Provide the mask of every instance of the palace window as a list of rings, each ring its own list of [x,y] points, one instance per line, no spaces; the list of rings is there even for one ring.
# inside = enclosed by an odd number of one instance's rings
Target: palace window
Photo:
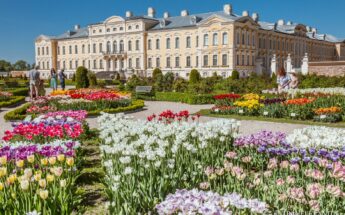
[[[84,55],[85,51],[85,45],[83,43],[82,48],[82,52]]]
[[[132,28],[132,26],[128,26],[128,30],[131,30]]]
[[[254,67],[255,63],[255,57],[256,56],[252,55],[252,64]],[[265,62],[264,61],[264,63],[265,63]]]
[[[247,32],[247,44],[249,47],[250,43],[250,34],[251,33]]]
[[[37,50],[37,54],[40,55],[40,48],[38,46]]]
[[[203,40],[204,46],[208,46],[209,45],[208,40],[208,34],[205,34],[204,37],[204,42]]]
[[[180,41],[179,37],[176,37],[175,40],[175,49],[179,49],[180,47]]]
[[[63,46],[62,49],[62,53],[64,56],[66,52],[65,51],[65,46]]]
[[[136,25],[136,29],[139,29],[139,25]]]
[[[121,32],[123,29],[123,27],[118,28],[120,29]]]
[[[103,60],[101,58],[99,61],[100,69],[103,69]]]
[[[171,64],[170,57],[167,57],[166,60],[166,67],[169,68],[171,67]]]
[[[99,52],[100,54],[103,50],[102,43],[99,43]]]
[[[156,60],[156,67],[159,68],[160,66],[160,58],[157,57]]]
[[[175,57],[175,67],[180,67],[180,58],[179,57]]]
[[[108,41],[106,47],[106,52],[109,53],[111,52],[111,43],[112,42]]]
[[[60,46],[58,46],[57,49],[57,54],[60,55]]]
[[[152,58],[148,58],[148,68],[152,68]]]
[[[42,55],[45,55],[45,51],[43,46],[42,49]]]
[[[67,62],[63,61],[63,69],[66,69],[66,63]]]
[[[246,56],[242,55],[242,65],[245,65],[245,57]]]
[[[150,38],[148,41],[148,50],[152,50],[152,42]]]
[[[213,66],[217,66],[218,64],[218,56],[217,55],[213,55],[212,62],[213,62]]]
[[[191,48],[191,38],[192,37],[188,36],[186,38],[186,48]]]
[[[228,43],[228,34],[227,33],[223,33],[222,37],[223,45],[227,45]]]
[[[188,56],[186,58],[186,67],[191,67],[191,58],[192,57]]]
[[[238,46],[240,43],[240,34],[241,33],[237,32],[236,37],[236,42]]]
[[[69,46],[69,54],[72,54],[72,46]]]
[[[95,59],[93,63],[93,68],[96,69],[97,67],[97,61]]]
[[[240,58],[238,54],[236,57],[236,65],[239,65],[240,63]]]
[[[245,33],[243,31],[242,36],[242,45],[245,45]]]
[[[46,47],[46,54],[49,55],[49,47]]]
[[[132,59],[130,57],[128,60],[128,67],[131,68],[132,68]]]
[[[168,38],[166,40],[166,49],[170,49],[171,46],[170,45],[171,40],[172,39]]]
[[[158,39],[156,39],[156,49],[159,50],[160,48],[160,40]]]
[[[252,45],[255,46],[256,46],[256,42],[255,35],[253,33],[252,40]]]
[[[107,32],[110,32],[110,28],[107,28]]]
[[[213,44],[214,46],[218,45],[218,35],[219,34],[215,33],[213,35]]]
[[[69,69],[72,69],[72,61],[69,61]]]
[[[140,68],[140,58],[136,58],[136,68]]]
[[[227,54],[223,54],[222,57],[222,64],[223,66],[227,66],[228,65],[227,60]]]
[[[196,56],[196,67],[200,66],[199,65],[199,56]]]
[[[199,36],[196,36],[196,47],[199,47]]]
[[[75,68],[78,68],[78,60],[76,60],[75,63]]]
[[[246,65],[250,65],[250,58],[248,54],[247,56],[247,60]]]
[[[132,51],[132,41],[130,39],[128,42],[128,51]]]
[[[208,66],[208,55],[204,55],[203,58],[203,65],[204,67]]]
[[[116,53],[117,51],[117,41],[114,41],[113,44],[113,53]]]
[[[136,40],[136,50],[139,51],[140,41],[138,40]]]
[[[75,45],[75,54],[78,54],[78,47],[79,46]]]
[[[124,41],[122,39],[120,42],[120,52],[123,52],[124,50]]]
[[[60,65],[61,67],[60,62],[61,61],[57,61],[57,69],[61,69]]]
[[[82,60],[82,66],[85,67],[85,60]]]
[[[96,53],[96,44],[93,44],[93,53]]]

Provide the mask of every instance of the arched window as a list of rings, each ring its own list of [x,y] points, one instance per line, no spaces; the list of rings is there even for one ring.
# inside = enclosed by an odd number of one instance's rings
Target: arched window
[[[170,46],[171,40],[172,39],[168,38],[166,40],[166,49],[170,49],[171,45]]]
[[[215,33],[213,35],[213,45],[218,45],[218,35],[219,34]]]
[[[204,42],[203,40],[204,46],[208,46],[209,45],[208,40],[208,34],[205,34],[204,37]]]
[[[179,37],[176,37],[175,40],[175,47],[177,50],[180,46],[180,41]]]
[[[139,40],[136,40],[136,50],[138,51],[139,50],[140,42]]]
[[[122,39],[120,42],[120,52],[123,52],[124,50],[124,41]]]
[[[102,43],[99,43],[99,52],[101,53],[103,51],[103,47]]]
[[[228,34],[227,33],[223,33],[222,37],[223,45],[227,45],[228,43]]]
[[[79,46],[75,45],[75,54],[78,54],[78,47]]]
[[[110,53],[111,51],[111,43],[109,40],[107,43],[107,48],[106,49],[107,53]]]
[[[96,53],[96,44],[93,44],[93,53]]]
[[[189,36],[187,36],[186,41],[186,48],[191,48],[191,37]]]
[[[160,49],[160,40],[158,39],[156,39],[156,49]]]
[[[82,52],[84,55],[85,51],[85,45],[83,43],[82,48]]]
[[[160,58],[157,57],[156,60],[156,67],[159,68],[160,66]]]
[[[113,44],[113,53],[116,53],[117,51],[117,41],[114,41]]]
[[[128,41],[128,51],[132,51],[132,41],[130,41],[132,40]]]

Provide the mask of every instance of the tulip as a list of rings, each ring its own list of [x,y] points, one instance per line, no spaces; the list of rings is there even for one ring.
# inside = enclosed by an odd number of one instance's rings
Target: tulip
[[[60,187],[63,188],[66,186],[66,180],[64,179],[60,181]]]
[[[60,154],[57,156],[57,160],[60,162],[63,162],[65,158],[65,155],[64,154]]]
[[[46,158],[42,158],[41,160],[41,164],[44,166],[46,166],[48,163],[48,159]]]
[[[9,184],[13,184],[17,178],[17,175],[15,174],[11,174],[7,179],[7,183]]]
[[[210,184],[207,182],[202,182],[204,183],[200,183],[200,186],[199,184],[200,189],[206,190],[209,188]]]
[[[0,183],[0,190],[1,192],[4,188],[4,185],[1,181]]]
[[[2,165],[6,165],[7,163],[7,156],[3,156],[1,157],[0,158],[0,164]]]
[[[22,160],[17,160],[16,162],[16,166],[20,168],[22,168],[24,165],[24,161]]]
[[[38,182],[40,187],[43,188],[47,187],[46,186],[46,180],[44,179],[40,179]]]
[[[49,174],[48,173],[46,177],[47,181],[47,182],[51,182],[54,181],[54,177],[55,179],[54,175]]]
[[[56,162],[56,157],[51,157],[48,159],[49,163],[49,164],[54,165]]]
[[[34,175],[34,179],[35,181],[39,181],[41,178],[41,173],[37,173]]]
[[[33,163],[35,159],[35,156],[33,155],[29,155],[28,157],[27,155],[27,160],[29,163]]]
[[[25,191],[26,190],[28,190],[29,186],[29,181],[27,180],[22,180],[21,182],[20,180],[20,185],[21,189]]]
[[[74,164],[74,158],[72,157],[68,157],[66,160],[67,165],[69,166],[73,166]]]
[[[7,168],[5,167],[0,167],[0,178],[7,175]]]
[[[44,200],[46,200],[48,197],[48,190],[40,190],[39,192],[39,196]]]
[[[24,174],[27,179],[30,179],[32,177],[33,173],[31,168],[27,168],[24,170]]]

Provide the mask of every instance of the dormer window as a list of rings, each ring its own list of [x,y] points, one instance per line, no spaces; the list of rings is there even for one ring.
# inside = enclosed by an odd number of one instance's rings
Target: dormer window
[[[132,26],[128,26],[128,30],[131,30],[132,28]]]
[[[116,31],[117,29],[118,28],[113,28],[113,31]]]
[[[136,29],[139,29],[139,25],[136,25]]]
[[[110,32],[110,28],[109,29],[108,27],[107,32]]]
[[[120,27],[120,31],[124,30],[123,29],[123,27]]]
[[[166,26],[166,22],[163,18],[163,20],[160,20],[160,27],[165,27]]]

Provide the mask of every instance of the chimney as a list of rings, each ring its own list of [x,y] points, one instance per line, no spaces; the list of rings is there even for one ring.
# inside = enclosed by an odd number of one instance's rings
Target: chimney
[[[232,14],[232,5],[230,4],[226,4],[223,6],[223,10],[225,14],[230,15]]]
[[[257,13],[253,13],[252,15],[252,19],[256,22],[260,21],[259,20],[259,14]]]
[[[76,31],[80,29],[80,25],[75,25],[74,27],[74,31],[75,29]]]
[[[289,21],[288,20],[287,25],[292,25],[292,23],[293,22]]]
[[[170,17],[170,16],[169,12],[164,12],[163,16],[165,20],[166,19]]]
[[[130,11],[126,11],[126,18],[129,18],[133,16],[133,13]]]
[[[155,16],[155,9],[151,7],[149,7],[148,10],[148,14],[147,15],[152,18],[156,17]]]
[[[249,16],[249,12],[247,11],[243,11],[242,14],[242,16]]]
[[[277,26],[281,26],[285,24],[284,20],[283,19],[279,19],[281,20],[278,20],[277,24],[279,25]]]
[[[182,10],[181,12],[181,16],[184,17],[188,16],[189,14],[190,13],[186,10]]]

